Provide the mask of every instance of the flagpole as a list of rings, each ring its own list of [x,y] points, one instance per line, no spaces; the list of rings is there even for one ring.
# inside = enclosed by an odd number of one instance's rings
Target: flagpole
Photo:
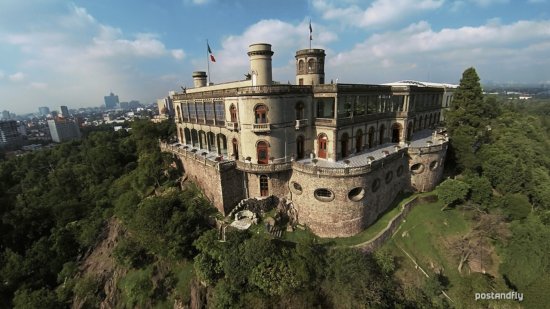
[[[210,84],[210,76],[209,61],[210,63],[209,58],[208,43],[208,39],[206,40],[207,42],[207,54],[206,52],[207,58],[206,56],[207,60],[207,66],[208,76],[207,74],[208,78],[208,84],[207,86],[211,85]]]
[[[311,49],[312,33],[311,20],[310,18],[309,25],[309,49]]]

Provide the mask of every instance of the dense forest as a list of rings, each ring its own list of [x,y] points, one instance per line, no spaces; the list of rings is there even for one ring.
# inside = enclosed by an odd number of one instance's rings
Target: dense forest
[[[412,280],[407,273],[415,272],[398,253],[401,248],[390,243],[370,255],[312,238],[301,242],[293,242],[251,232],[227,231],[226,242],[221,242],[214,224],[215,210],[191,182],[180,187],[180,172],[168,154],[160,153],[158,139],[170,139],[174,134],[174,124],[169,122],[158,124],[142,121],[133,123],[131,132],[113,131],[109,128],[91,130],[82,141],[67,143],[0,162],[0,308],[58,308],[69,307],[92,308],[107,304],[122,308],[170,308],[188,305],[212,308],[439,308],[502,307],[503,303],[475,303],[473,292],[504,288],[524,293],[526,298],[521,304],[527,308],[541,308],[550,301],[550,191],[550,102],[500,101],[496,97],[484,96],[475,69],[465,70],[451,109],[446,115],[446,123],[451,139],[451,147],[446,164],[448,178],[435,190],[442,206],[436,212],[455,215],[470,226],[443,246],[460,280],[450,275],[450,269],[440,270],[432,277]],[[494,261],[494,272],[484,270],[476,276],[473,255],[480,246]],[[469,263],[472,274],[464,271]]]

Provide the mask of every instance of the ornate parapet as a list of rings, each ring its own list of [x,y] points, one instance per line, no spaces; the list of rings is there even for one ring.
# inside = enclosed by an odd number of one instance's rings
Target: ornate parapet
[[[264,164],[255,164],[250,162],[236,161],[235,160],[237,169],[242,171],[256,173],[272,173],[284,171],[292,169],[291,162],[276,163]]]
[[[360,166],[332,167],[322,167],[312,163],[292,162],[292,169],[308,174],[332,177],[343,177],[356,176],[369,173],[383,167],[387,163],[403,157],[406,153],[406,149],[398,149],[395,153],[387,154],[384,158],[374,159],[368,164]]]
[[[162,152],[168,152],[183,158],[192,159],[205,165],[210,166],[214,168],[219,171],[227,170],[235,167],[235,161],[231,161],[220,159],[220,157],[209,157],[198,152],[186,145],[176,146],[162,142],[159,143]]]

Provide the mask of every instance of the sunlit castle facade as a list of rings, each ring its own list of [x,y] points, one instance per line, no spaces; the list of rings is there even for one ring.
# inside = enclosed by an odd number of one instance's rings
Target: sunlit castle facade
[[[325,83],[325,51],[321,49],[304,49],[296,52],[296,85],[280,84],[272,80],[272,45],[261,43],[249,46],[250,70],[247,80],[208,85],[206,72],[193,72],[194,88],[175,94],[173,99],[179,144],[169,145],[163,144],[161,149],[174,153],[182,164],[187,178],[198,184],[221,213],[228,214],[241,199],[274,195],[291,201],[298,212],[298,222],[307,226],[317,235],[325,237],[350,236],[358,233],[371,224],[387,209],[401,191],[429,191],[441,180],[448,139],[442,129],[437,127],[442,118],[442,108],[452,100],[453,85],[429,84],[408,81],[385,85]]]

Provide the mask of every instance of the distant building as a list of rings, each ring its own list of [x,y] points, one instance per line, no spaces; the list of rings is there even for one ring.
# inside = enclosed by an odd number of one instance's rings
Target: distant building
[[[152,121],[155,122],[161,122],[174,116],[174,111],[172,98],[173,97],[170,96],[157,100],[158,114],[158,115],[153,117]]]
[[[80,140],[81,134],[78,125],[73,121],[68,119],[60,118],[52,119],[48,120],[48,124],[52,140],[59,143],[71,140]]]
[[[119,104],[121,109],[125,110],[129,109],[129,103],[127,102],[120,102]]]
[[[17,121],[13,120],[8,120],[6,121],[0,121],[0,147],[4,147],[9,146],[18,145],[21,143],[22,139],[21,135],[18,130],[18,126]]]
[[[71,115],[69,115],[68,107],[66,106],[60,106],[61,116],[61,117],[66,118],[67,118]]]
[[[44,116],[48,115],[50,112],[50,111],[49,107],[45,107],[45,106],[43,107],[39,107],[39,113]]]
[[[5,120],[9,120],[10,118],[10,112],[6,110],[2,111],[2,119]]]
[[[159,115],[165,115],[168,117],[170,117],[174,115],[174,111],[172,99],[170,96],[157,100]]]
[[[117,108],[119,103],[119,99],[118,96],[111,92],[109,96],[105,96],[104,99],[106,109],[115,109]]]
[[[136,100],[133,100],[128,103],[130,109],[136,109],[140,107],[142,107],[142,106],[140,102]]]

